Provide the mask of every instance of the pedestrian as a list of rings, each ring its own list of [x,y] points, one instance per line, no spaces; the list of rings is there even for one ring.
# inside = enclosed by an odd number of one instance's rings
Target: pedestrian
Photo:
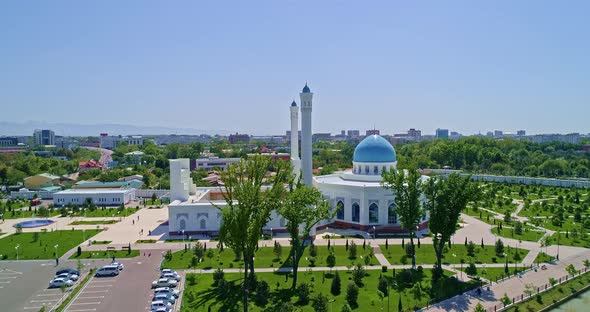
[[[56,257],[55,261],[56,259],[56,268],[59,264],[59,258]]]
[[[115,261],[115,257],[113,254],[112,259],[113,264]]]
[[[135,221],[136,220],[132,220],[132,225],[134,225]]]

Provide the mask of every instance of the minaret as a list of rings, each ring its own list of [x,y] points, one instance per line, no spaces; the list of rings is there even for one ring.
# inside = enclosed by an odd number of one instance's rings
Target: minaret
[[[305,86],[300,94],[301,112],[301,131],[302,135],[301,144],[301,164],[303,177],[303,181],[307,186],[312,186],[312,114],[312,102],[313,94],[307,84]]]
[[[293,172],[298,178],[300,173],[301,168],[301,164],[299,156],[299,145],[298,122],[298,108],[297,104],[294,100],[290,106],[291,130],[291,135],[290,139],[291,143],[291,161],[293,169]]]

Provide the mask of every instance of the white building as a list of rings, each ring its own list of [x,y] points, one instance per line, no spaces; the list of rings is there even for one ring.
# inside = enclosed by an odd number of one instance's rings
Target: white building
[[[231,165],[239,162],[241,158],[227,158],[211,157],[206,158],[200,158],[191,160],[193,166],[190,167],[196,170],[203,170],[210,171],[218,168],[222,170],[227,170],[227,167],[231,166]]]
[[[89,198],[96,206],[118,206],[122,204],[128,204],[130,201],[135,200],[135,189],[70,189],[58,192],[53,194],[54,206],[62,206],[70,204],[75,205],[83,205]]]
[[[136,136],[110,136],[106,133],[101,133],[100,136],[100,145],[99,143],[100,148],[110,149],[111,150],[115,148],[119,144],[124,141],[128,145],[143,145],[144,140],[142,136],[134,135]]]

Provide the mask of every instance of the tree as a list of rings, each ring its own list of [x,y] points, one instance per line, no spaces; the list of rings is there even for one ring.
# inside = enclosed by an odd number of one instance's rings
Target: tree
[[[353,241],[351,241],[351,243],[348,249],[349,257],[349,259],[355,259],[357,256],[357,246],[355,242]]]
[[[465,270],[465,273],[468,275],[473,276],[477,275],[477,270],[476,265],[472,262],[470,262],[468,266]]]
[[[402,228],[409,232],[412,255],[412,267],[416,266],[415,252],[413,236],[419,223],[424,213],[422,207],[420,200],[422,189],[421,174],[413,167],[406,170],[398,170],[393,168],[389,171],[383,171],[381,184],[385,188],[391,190],[395,198],[395,212],[399,215]]]
[[[329,202],[324,199],[321,193],[317,188],[308,186],[302,183],[301,176],[295,181],[293,176],[289,176],[289,191],[288,191],[278,211],[287,220],[286,227],[291,238],[291,247],[290,256],[292,260],[293,272],[292,289],[296,289],[299,263],[304,251],[305,243],[309,238],[309,234],[312,228],[321,220],[330,219],[335,215],[336,211],[330,212]]]
[[[331,283],[331,291],[332,295],[336,296],[340,294],[341,292],[341,280],[338,272],[337,271]]]
[[[320,293],[313,299],[313,303],[312,306],[315,312],[328,312],[328,298],[321,293]]]
[[[474,312],[486,312],[485,308],[484,308],[480,302],[479,301],[474,309]]]
[[[353,270],[352,275],[352,281],[359,286],[362,286],[362,279],[365,277],[366,273],[363,267],[359,264],[357,264]]]
[[[267,282],[265,281],[261,281],[257,283],[256,290],[255,301],[257,305],[261,306],[265,306],[268,302],[268,300],[270,296],[270,288]]]
[[[502,255],[504,252],[504,245],[502,240],[500,239],[498,239],[495,244],[495,251],[496,255]]]
[[[302,283],[297,286],[296,291],[299,300],[298,301],[300,304],[305,305],[309,302],[310,290],[309,285],[306,283]]]
[[[475,250],[476,246],[474,242],[473,241],[469,241],[468,245],[467,243],[467,248],[466,248],[468,256],[470,257],[474,257],[475,255]]]
[[[281,258],[282,250],[282,246],[277,242],[279,241],[275,241],[274,243],[273,252],[275,256],[276,259],[280,259]]]
[[[384,277],[380,277],[378,281],[378,285],[377,289],[382,292],[385,296],[388,296],[388,282],[386,278]]]
[[[583,264],[586,269],[589,269],[590,267],[590,260],[587,259],[583,261]]]
[[[512,303],[512,300],[508,297],[509,296],[505,293],[503,297],[502,297],[500,301],[502,302],[504,306],[508,305]]]
[[[565,269],[567,273],[567,274],[571,275],[575,275],[578,271],[576,269],[573,264],[569,264]]]
[[[205,253],[203,245],[200,241],[196,241],[194,245],[193,250],[194,255],[197,259],[199,262],[203,260]]]
[[[401,297],[401,293],[399,298],[398,305],[398,311],[401,312],[403,311],[402,301]]]
[[[518,221],[515,223],[515,227],[514,230],[516,235],[522,235],[523,231],[523,226],[522,222]]]
[[[279,209],[280,199],[284,197],[285,189],[283,184],[289,181],[290,171],[290,165],[282,161],[272,162],[270,158],[256,156],[241,161],[231,166],[221,174],[224,185],[224,194],[225,206],[215,206],[222,212],[222,221],[219,238],[220,243],[229,247],[244,259],[244,278],[242,288],[243,294],[242,298],[244,311],[248,312],[248,283],[254,274],[254,254],[258,247],[258,242],[262,235],[262,227],[270,220],[272,211]],[[270,179],[267,174],[269,169],[274,169],[275,175]],[[268,183],[268,187],[263,189],[263,184]]]
[[[152,205],[155,205],[157,198],[157,196],[155,192],[151,194],[153,195],[151,197],[152,203]]]
[[[77,254],[76,252],[77,257],[80,257],[82,252],[81,248],[79,245],[77,248]]]
[[[433,244],[437,260],[436,265],[437,274],[442,274],[442,259],[445,243],[451,243],[450,238],[455,234],[457,225],[461,211],[466,207],[467,203],[478,199],[480,195],[480,191],[475,184],[471,182],[469,176],[462,177],[457,174],[451,174],[445,179],[437,177],[432,177],[424,184],[425,207],[430,213],[429,227],[431,232],[434,233]]]
[[[352,307],[358,306],[357,305],[357,303],[359,291],[359,287],[354,282],[350,282],[347,287],[346,300],[348,304]]]
[[[333,252],[330,252],[326,259],[327,266],[331,268],[333,268],[335,266],[336,262],[336,258]]]

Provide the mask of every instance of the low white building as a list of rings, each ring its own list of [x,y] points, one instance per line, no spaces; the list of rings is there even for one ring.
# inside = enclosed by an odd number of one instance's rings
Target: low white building
[[[75,205],[83,205],[89,198],[96,206],[118,206],[122,204],[128,204],[130,201],[135,200],[135,189],[70,189],[58,192],[53,194],[54,206],[62,206],[70,204]]]
[[[191,169],[196,170],[201,170],[210,171],[218,168],[221,170],[227,170],[227,167],[239,162],[241,158],[227,158],[211,157],[206,158],[200,158],[191,160],[192,164]]]

